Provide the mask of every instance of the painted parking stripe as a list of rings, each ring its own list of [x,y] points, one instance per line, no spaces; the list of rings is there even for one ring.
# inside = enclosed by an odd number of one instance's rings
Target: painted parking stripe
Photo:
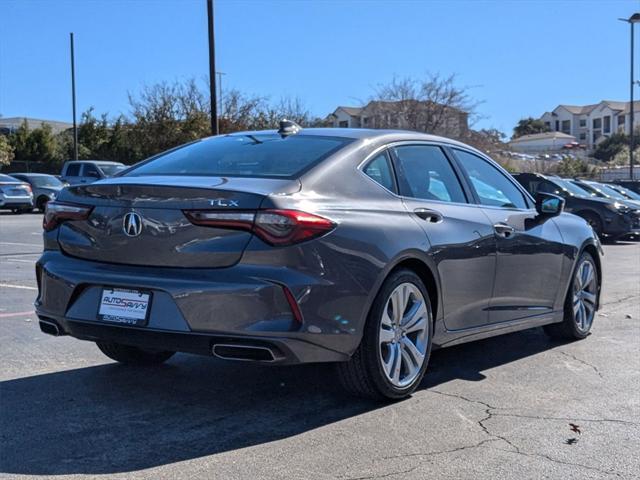
[[[26,286],[20,285],[16,285],[10,284],[0,283],[0,287],[11,288],[20,289],[33,290],[37,290],[37,287]]]
[[[27,246],[42,247],[42,244],[21,243],[10,242],[0,242],[0,245],[8,245],[23,246]]]
[[[6,313],[0,313],[0,318],[7,318],[11,317],[20,316],[31,315],[35,313],[32,309],[31,311],[18,312]]]

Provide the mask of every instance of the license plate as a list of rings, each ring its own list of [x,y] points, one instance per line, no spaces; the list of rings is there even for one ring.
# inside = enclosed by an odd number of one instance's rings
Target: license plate
[[[151,293],[135,290],[111,288],[104,288],[102,292],[98,315],[99,320],[137,326],[146,325],[149,311],[150,309]]]

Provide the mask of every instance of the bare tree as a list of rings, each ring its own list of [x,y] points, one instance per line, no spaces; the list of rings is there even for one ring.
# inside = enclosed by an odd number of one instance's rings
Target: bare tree
[[[376,128],[403,128],[459,138],[465,137],[470,124],[476,120],[478,102],[474,101],[469,94],[469,87],[458,86],[454,75],[444,77],[437,74],[430,74],[423,78],[415,78],[411,77],[395,78],[389,83],[378,86],[363,115],[367,117],[369,126]]]

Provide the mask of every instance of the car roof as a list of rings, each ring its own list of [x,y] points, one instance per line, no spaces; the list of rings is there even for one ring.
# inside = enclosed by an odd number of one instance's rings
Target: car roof
[[[383,129],[345,128],[304,128],[294,135],[301,136],[322,136],[361,140],[383,140],[387,142],[414,140],[444,143],[469,149],[476,150],[475,148],[463,143],[449,138],[413,131],[405,130]],[[258,131],[250,131],[234,132],[227,135],[231,136],[235,136],[267,134],[278,134],[278,130],[260,130]]]
[[[101,160],[71,160],[65,162],[66,164],[83,163],[107,164],[120,165],[124,165],[120,162]]]
[[[11,173],[12,176],[17,175],[29,176],[34,177],[39,177],[37,176],[45,177],[54,176],[56,175],[41,173],[29,173],[21,172],[17,172],[15,173]]]

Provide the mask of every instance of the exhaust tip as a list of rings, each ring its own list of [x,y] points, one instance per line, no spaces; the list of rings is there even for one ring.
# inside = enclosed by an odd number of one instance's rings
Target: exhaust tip
[[[271,349],[267,347],[235,344],[214,344],[212,348],[213,355],[219,358],[227,360],[247,361],[272,362],[276,360],[276,357]]]
[[[58,336],[62,335],[60,329],[56,323],[44,320],[40,320],[39,323],[40,328],[43,333],[48,334],[54,336]]]

